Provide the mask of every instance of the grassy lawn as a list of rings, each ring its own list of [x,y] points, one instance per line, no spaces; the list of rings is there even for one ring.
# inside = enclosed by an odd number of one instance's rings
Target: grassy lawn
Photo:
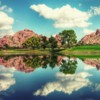
[[[72,50],[100,50],[100,45],[85,45],[81,46],[73,47]]]
[[[0,50],[0,56],[5,55],[46,55],[50,54],[50,52],[46,50],[42,51],[43,50],[35,50],[21,49],[16,49],[12,50]]]
[[[92,56],[99,56],[100,54],[100,45],[87,45],[85,46],[77,46],[69,49],[65,48],[67,49],[60,49],[56,48],[55,50],[55,54],[56,53],[64,55],[81,56],[85,56],[83,57],[91,55]],[[51,53],[50,48],[46,48],[45,50],[43,49],[32,50],[24,49],[10,49],[6,50],[8,49],[4,50],[0,50],[0,55],[17,55],[17,54],[21,55],[28,54],[33,55],[31,54],[40,55],[47,55]]]
[[[88,45],[84,46],[78,46],[68,49],[63,50],[58,53],[60,53],[66,55],[75,55],[73,56],[77,55],[78,57],[78,55],[82,56],[86,56],[91,55],[92,56],[93,55],[97,56],[100,55],[100,45]]]

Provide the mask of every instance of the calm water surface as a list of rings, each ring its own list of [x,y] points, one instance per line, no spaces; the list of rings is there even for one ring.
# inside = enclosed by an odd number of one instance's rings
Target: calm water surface
[[[63,100],[100,100],[100,69],[99,71],[100,65],[100,59],[92,58],[91,59],[89,58],[81,59],[73,57],[72,58],[63,56],[17,56],[13,57],[9,56],[10,57],[0,57],[0,100],[56,100],[54,99]]]

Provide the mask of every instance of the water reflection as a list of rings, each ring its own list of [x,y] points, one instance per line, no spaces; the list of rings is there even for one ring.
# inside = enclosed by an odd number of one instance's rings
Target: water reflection
[[[8,56],[0,57],[0,65],[2,65],[8,68],[13,68],[13,67],[17,70],[23,72],[28,73],[32,72],[38,68],[41,67],[46,69],[48,66],[52,68],[53,69],[55,67],[59,67],[59,71],[65,74],[74,74],[77,68],[77,63],[78,65],[77,59],[74,57],[68,57],[64,56],[52,55],[43,56],[39,56],[33,55],[35,56]],[[97,58],[92,59],[94,58],[84,58],[86,59],[81,59],[87,66],[85,68],[86,70],[91,69],[93,68],[91,67],[96,67],[98,71],[100,68],[100,60],[99,58],[95,59]]]
[[[0,93],[3,91],[8,92],[11,88],[15,91],[12,97],[12,93],[9,97],[5,96],[7,98],[3,100],[16,100],[16,97],[18,97],[17,100],[28,100],[28,97],[30,97],[30,100],[34,99],[39,100],[39,99],[44,100],[44,97],[46,100],[50,100],[51,97],[55,100],[55,96],[58,100],[61,96],[64,97],[60,100],[64,99],[73,100],[76,96],[76,99],[75,100],[83,100],[83,97],[87,99],[85,100],[90,99],[86,97],[88,96],[92,97],[93,100],[99,100],[100,98],[100,96],[96,93],[99,93],[100,95],[100,81],[99,77],[100,75],[100,71],[96,71],[100,69],[100,58],[87,58],[81,59],[73,57],[69,57],[58,55],[52,55],[38,56],[32,55],[34,56],[10,56],[0,57],[0,67]],[[97,97],[93,97],[94,94],[98,96]],[[59,92],[59,94],[54,93],[56,92]],[[54,95],[49,95],[52,94]]]
[[[41,67],[46,69],[47,67],[48,66],[52,68],[53,70],[53,68],[58,66],[60,68],[60,72],[62,72],[66,74],[74,74],[77,67],[77,62],[76,58],[72,58],[63,56],[51,55],[47,56],[49,55],[45,56],[14,56],[16,57],[12,56],[0,57],[0,65],[2,65],[8,68],[11,67],[13,67],[18,70],[24,72],[28,73],[33,71],[37,69],[35,68]]]
[[[0,67],[0,92],[3,91],[7,90],[8,89],[13,85],[14,85],[16,81],[15,80],[13,77],[13,72],[14,74],[15,69],[11,68],[8,69],[3,67]]]
[[[93,77],[93,73],[90,73],[88,70],[92,69],[97,68],[98,71],[100,67],[100,59],[98,58],[89,58],[81,59],[82,62],[84,62],[84,66],[85,65],[82,71],[77,73],[75,73],[77,67],[77,63],[78,63],[76,59],[77,58],[71,58],[69,57],[66,61],[65,58],[62,60],[61,68],[60,66],[60,72],[56,73],[56,77],[57,81],[51,82],[46,83],[46,84],[39,89],[36,90],[33,94],[33,95],[38,96],[46,96],[53,92],[57,91],[59,92],[63,92],[63,93],[71,95],[72,93],[81,89],[82,88],[86,88],[84,87],[90,88],[92,93],[95,92],[93,93],[100,91],[100,83],[98,82],[91,81],[91,80],[89,79]],[[88,71],[85,71],[86,70]],[[61,73],[62,72],[64,73]]]
[[[46,84],[40,89],[39,89],[33,93],[34,95],[39,96],[37,95],[46,96],[51,93],[55,91],[63,92],[67,94],[70,94],[74,91],[76,91],[80,89],[81,88],[91,85],[91,81],[86,77],[88,77],[92,75],[86,72],[82,72],[77,74],[66,74],[68,75],[59,72],[59,73],[56,74],[57,81],[51,82],[50,82]]]
[[[97,58],[85,58],[87,59],[82,59],[82,60],[84,63],[93,67],[96,67],[98,71],[99,69],[100,71],[100,59],[99,58],[95,59]]]
[[[71,59],[73,58],[69,58],[66,60],[63,59],[62,62],[60,69],[60,72],[63,72],[65,74],[74,74],[76,70],[77,66],[77,62],[76,58]]]

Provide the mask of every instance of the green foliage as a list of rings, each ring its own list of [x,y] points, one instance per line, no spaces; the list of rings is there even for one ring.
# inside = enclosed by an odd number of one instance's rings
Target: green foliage
[[[56,66],[57,62],[57,56],[55,55],[53,55],[49,57],[49,65],[52,69]]]
[[[77,46],[71,49],[74,50],[100,50],[100,45],[83,45],[81,46]]]
[[[57,41],[56,40],[52,35],[49,39],[49,46],[52,50],[53,49],[57,47]]]
[[[65,74],[74,74],[76,70],[77,66],[77,61],[71,61],[73,60],[64,61],[63,59],[63,63],[60,68],[60,72],[63,72]]]
[[[46,68],[48,64],[49,64],[51,68],[54,68],[56,66],[57,60],[57,56],[30,56],[32,57],[28,56],[30,57],[25,57],[24,60],[25,64],[29,67],[36,68],[43,66],[41,67]]]
[[[51,36],[48,41],[46,36],[43,36],[42,39],[42,43],[40,39],[35,37],[31,37],[31,38],[27,40],[22,44],[24,48],[31,48],[33,49],[38,48],[42,48],[40,47],[44,48],[42,49],[49,48],[53,49],[57,47],[57,42],[54,37]]]
[[[47,36],[42,36],[42,38],[36,37],[32,37],[28,39],[22,44],[23,48],[34,49],[41,48],[46,49],[44,48],[49,48],[54,51],[54,49],[58,47],[58,42],[55,37],[51,36],[50,38],[45,37]],[[65,30],[60,33],[58,34],[60,35],[62,39],[62,43],[63,47],[69,47],[69,48],[75,45],[76,45],[77,41],[76,39],[76,35],[74,31],[75,30]],[[10,47],[7,45],[5,45],[5,48],[8,48],[11,49],[9,48],[16,49],[20,47]]]
[[[51,55],[39,56],[34,55],[28,56],[29,55],[21,57],[22,59],[19,60],[24,62],[23,63],[26,65],[24,66],[31,67],[35,70],[35,69],[40,67],[45,68],[47,68],[48,64],[52,69],[55,67],[59,65],[60,71],[65,74],[71,74],[75,73],[76,67],[77,69],[77,64],[76,60],[74,61],[73,59],[73,61],[69,59],[70,60],[66,61],[62,58],[66,58],[62,56],[60,56],[60,57],[54,54]],[[14,60],[16,56],[10,55],[8,56],[4,56],[3,59],[6,60],[13,59],[14,57]]]
[[[77,42],[77,38],[76,40],[77,37],[74,31],[75,30],[65,30],[60,33],[59,34],[62,38],[62,45],[65,45],[70,48],[70,47],[74,46]]]
[[[40,43],[40,38],[36,37],[32,37],[27,40],[22,44],[24,48],[30,48],[35,49],[36,48],[40,48],[41,44]]]
[[[9,45],[7,44],[4,45],[5,48],[9,48]]]
[[[42,42],[42,48],[44,49],[48,47],[48,43],[47,38],[46,36],[43,36],[42,39],[43,44]]]
[[[25,57],[24,61],[27,66],[29,67],[36,68],[40,67],[42,63],[42,59],[38,56],[33,56],[29,57]]]
[[[53,70],[54,66],[55,68],[59,62],[57,61],[58,57],[59,56],[53,55],[49,56],[37,56],[25,57],[24,61],[27,66],[29,67],[36,68],[40,67],[47,68],[48,64]],[[73,61],[69,59],[68,61],[62,60],[62,64],[60,66],[60,72],[64,73],[65,74],[74,74],[76,70],[77,66],[77,61]]]

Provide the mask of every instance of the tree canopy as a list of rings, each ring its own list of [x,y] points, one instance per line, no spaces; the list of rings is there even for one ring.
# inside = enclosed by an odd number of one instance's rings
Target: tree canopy
[[[41,45],[43,49],[47,48],[48,46],[48,41],[46,36],[43,36],[42,39],[42,44]]]
[[[49,46],[52,50],[53,49],[57,47],[57,41],[56,40],[52,35],[49,39]]]
[[[31,48],[35,49],[36,48],[40,48],[41,44],[40,43],[40,38],[36,37],[32,37],[27,40],[22,44],[24,48]]]
[[[60,38],[61,36],[61,41],[59,41],[60,40],[55,38],[57,37],[50,36],[52,37],[48,38],[45,36],[40,37],[42,38],[36,37],[32,37],[27,40],[22,44],[24,48],[33,48],[31,49],[40,48],[44,48],[42,49],[48,48],[52,48],[50,49],[55,50],[53,49],[58,47],[58,44],[59,42],[63,45],[60,47],[68,47],[69,48],[76,45],[77,41],[77,37],[74,31],[75,30],[65,30],[60,33],[59,34]]]
[[[65,30],[60,33],[58,34],[61,36],[62,40],[62,45],[65,45],[70,48],[70,47],[74,46],[77,42],[77,37],[74,31],[75,30]]]

